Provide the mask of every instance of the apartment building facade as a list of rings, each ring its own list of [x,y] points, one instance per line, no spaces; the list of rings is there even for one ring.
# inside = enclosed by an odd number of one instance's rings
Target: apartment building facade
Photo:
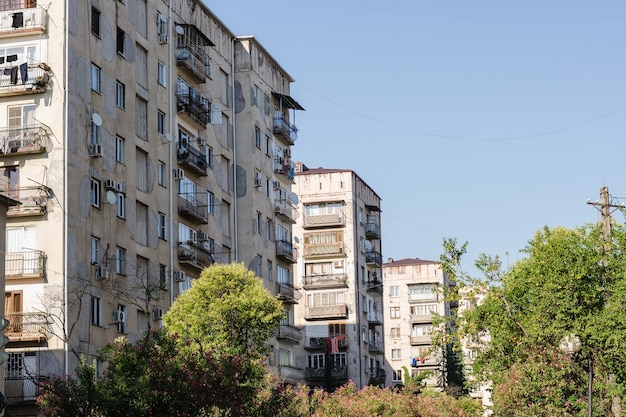
[[[292,126],[289,110],[302,108],[288,95],[291,78],[254,39],[238,38],[200,1],[177,2],[163,0],[71,1],[0,0],[0,100],[0,167],[8,183],[8,196],[22,203],[9,209],[6,232],[6,257],[5,315],[9,318],[5,390],[15,414],[32,415],[39,382],[57,374],[72,373],[82,358],[102,369],[97,350],[119,335],[134,340],[149,328],[161,326],[161,318],[178,294],[189,288],[193,279],[214,262],[240,261],[251,267],[261,254],[264,263],[284,267],[291,278],[293,261],[280,255],[275,233],[268,241],[258,240],[269,248],[249,244],[253,221],[258,216],[284,226],[284,241],[290,240],[291,222],[276,219],[275,196],[257,204],[259,191],[250,174],[259,170],[288,193],[292,179],[264,165],[265,158],[274,159],[278,143],[284,150],[294,143],[285,143],[284,126]],[[257,125],[268,137],[269,155],[249,158]],[[254,90],[240,87],[257,83],[269,98],[261,116],[252,108]],[[264,64],[248,69],[257,50],[263,52]],[[276,267],[269,275],[277,282]],[[276,294],[276,285],[267,287]]]
[[[433,319],[433,313],[443,316],[451,314],[451,304],[444,299],[444,289],[454,287],[455,283],[448,278],[437,262],[413,258],[395,260],[390,259],[382,265],[385,286],[384,297],[384,317],[386,341],[385,354],[391,369],[386,382],[390,387],[404,383],[405,372],[409,372],[411,376],[416,376],[424,372],[428,374],[426,385],[438,388],[444,388],[445,380],[445,365],[443,351],[433,346],[431,334],[436,324]]]
[[[310,169],[299,162],[296,168],[294,192],[298,195],[300,216],[294,228],[300,255],[298,259],[297,282],[303,296],[296,308],[296,326],[303,328],[304,338],[298,364],[305,369],[304,382],[308,385],[332,389],[352,380],[360,387],[367,385],[385,385],[386,375],[384,353],[382,282],[381,197],[352,170],[316,168]]]

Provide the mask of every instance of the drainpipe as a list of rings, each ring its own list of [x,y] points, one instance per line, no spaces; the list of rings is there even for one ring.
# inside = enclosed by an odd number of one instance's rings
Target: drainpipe
[[[64,86],[63,90],[64,100],[63,112],[64,126],[63,139],[64,137],[63,158],[64,175],[63,184],[64,191],[63,196],[63,239],[64,243],[63,252],[63,296],[64,316],[63,331],[65,336],[64,347],[64,374],[69,375],[69,336],[68,319],[69,315],[67,306],[68,294],[68,230],[68,152],[68,128],[69,124],[68,109],[69,104],[68,97],[69,76],[68,72],[69,64],[69,53],[68,48],[69,30],[68,26],[69,12],[68,2],[64,2],[65,6],[65,19],[64,23],[65,27],[64,46],[65,55],[64,62]]]
[[[168,1],[168,34],[170,41],[168,44],[168,64],[167,68],[168,74],[168,92],[167,96],[169,111],[169,131],[168,146],[168,161],[169,173],[168,178],[170,187],[169,210],[169,263],[170,267],[169,280],[170,298],[169,302],[170,308],[173,304],[174,300],[174,281],[173,276],[174,254],[174,223],[173,200],[177,197],[174,191],[173,168],[173,148],[174,142],[173,138],[174,116],[174,112],[172,96],[173,75],[172,66],[172,44],[176,38],[171,36],[176,30],[172,31],[173,22],[172,21],[172,1]]]
[[[236,123],[235,94],[235,47],[237,38],[235,35],[232,40],[231,61],[231,75],[232,79],[231,86],[231,97],[233,133],[233,173],[234,197],[233,202],[234,222],[233,226],[234,238],[234,258],[235,262],[239,262],[238,237],[238,224],[237,201],[237,146]]]

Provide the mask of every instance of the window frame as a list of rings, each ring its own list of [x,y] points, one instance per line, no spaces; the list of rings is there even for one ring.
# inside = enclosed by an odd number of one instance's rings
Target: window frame
[[[126,110],[126,93],[125,84],[121,82],[118,80],[116,80],[116,103],[117,107],[123,110]]]
[[[116,162],[118,162],[124,164],[125,162],[125,139],[119,136],[116,136]]]
[[[102,89],[101,91],[102,86],[101,84],[102,80],[101,67],[92,62],[91,65],[91,90],[99,94],[101,94]]]
[[[92,207],[101,208],[102,202],[101,181],[95,178],[91,178],[90,199],[90,203]]]
[[[100,23],[101,13],[99,9],[92,5],[91,10],[91,33],[97,37],[97,38],[101,38],[100,31]]]

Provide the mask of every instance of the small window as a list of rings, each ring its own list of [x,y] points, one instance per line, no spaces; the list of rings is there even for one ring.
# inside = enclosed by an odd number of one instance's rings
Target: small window
[[[167,290],[168,286],[168,269],[166,265],[160,263],[159,268],[159,286],[161,290]]]
[[[158,79],[158,83],[162,86],[166,87],[166,68],[164,64],[160,62],[158,62],[158,73],[157,71]]]
[[[157,116],[157,130],[159,134],[164,135],[165,129],[165,113],[159,110]]]
[[[121,29],[118,26],[117,31],[117,43],[116,41],[117,47],[117,53],[121,55],[121,56],[125,56],[125,32]]]
[[[402,370],[393,370],[392,376],[392,380],[395,382],[402,381]]]
[[[102,301],[100,297],[91,296],[91,325],[102,326]]]
[[[90,201],[92,206],[95,207],[100,208],[101,206],[101,185],[100,181],[92,178],[91,181],[91,186]]]
[[[399,339],[400,337],[400,327],[394,327],[390,329],[390,335],[392,339]]]
[[[390,297],[399,297],[399,286],[390,286]]]
[[[91,65],[91,89],[96,92],[99,93],[101,92],[101,68],[93,63]]]
[[[118,136],[116,138],[116,161],[120,163],[124,163],[125,152],[124,150],[125,146],[125,142],[123,138],[122,138]]]
[[[207,211],[209,215],[213,215],[214,213],[214,194],[211,192],[207,192]]]
[[[166,238],[166,215],[163,213],[159,212],[158,215],[158,237],[163,240],[167,239]]]
[[[395,349],[391,349],[391,358],[394,359],[401,359],[401,349],[397,349],[397,348]]]
[[[122,108],[120,109],[125,109],[125,85],[119,81],[117,81],[116,84],[116,101],[117,107]]]
[[[122,275],[126,275],[126,251],[124,248],[118,247],[116,248],[115,267],[115,272],[118,274]]]
[[[91,264],[94,265],[98,265],[100,260],[100,239],[97,237],[92,236],[91,239]]]
[[[117,313],[115,319],[117,322],[117,327],[118,333],[126,334],[126,314],[127,310],[126,306],[122,305],[117,305],[116,312]]]
[[[158,172],[157,170],[158,176],[158,184],[161,186],[165,187],[167,182],[166,181],[166,165],[164,162],[160,161],[158,163]]]
[[[390,318],[395,319],[399,319],[400,317],[400,307],[398,306],[393,306],[395,307],[390,307]]]
[[[254,137],[255,141],[255,146],[260,149],[261,149],[261,132],[259,128],[257,127],[255,127]]]
[[[116,206],[116,216],[122,219],[125,219],[125,199],[126,201],[125,195],[121,193],[117,193]]]
[[[99,144],[100,142],[100,126],[93,122],[91,124],[91,144]]]
[[[96,8],[92,6],[91,13],[91,31],[95,36],[100,37],[100,15],[101,15],[100,11]]]

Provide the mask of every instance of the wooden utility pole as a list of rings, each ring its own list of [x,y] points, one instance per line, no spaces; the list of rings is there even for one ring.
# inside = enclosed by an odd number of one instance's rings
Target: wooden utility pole
[[[602,218],[602,228],[603,236],[605,243],[605,249],[608,249],[610,245],[611,227],[611,214],[616,210],[621,208],[622,210],[625,206],[622,204],[615,204],[610,200],[610,196],[609,191],[607,186],[603,186],[600,190],[600,202],[593,202],[589,201],[586,203],[592,205],[600,210]]]

